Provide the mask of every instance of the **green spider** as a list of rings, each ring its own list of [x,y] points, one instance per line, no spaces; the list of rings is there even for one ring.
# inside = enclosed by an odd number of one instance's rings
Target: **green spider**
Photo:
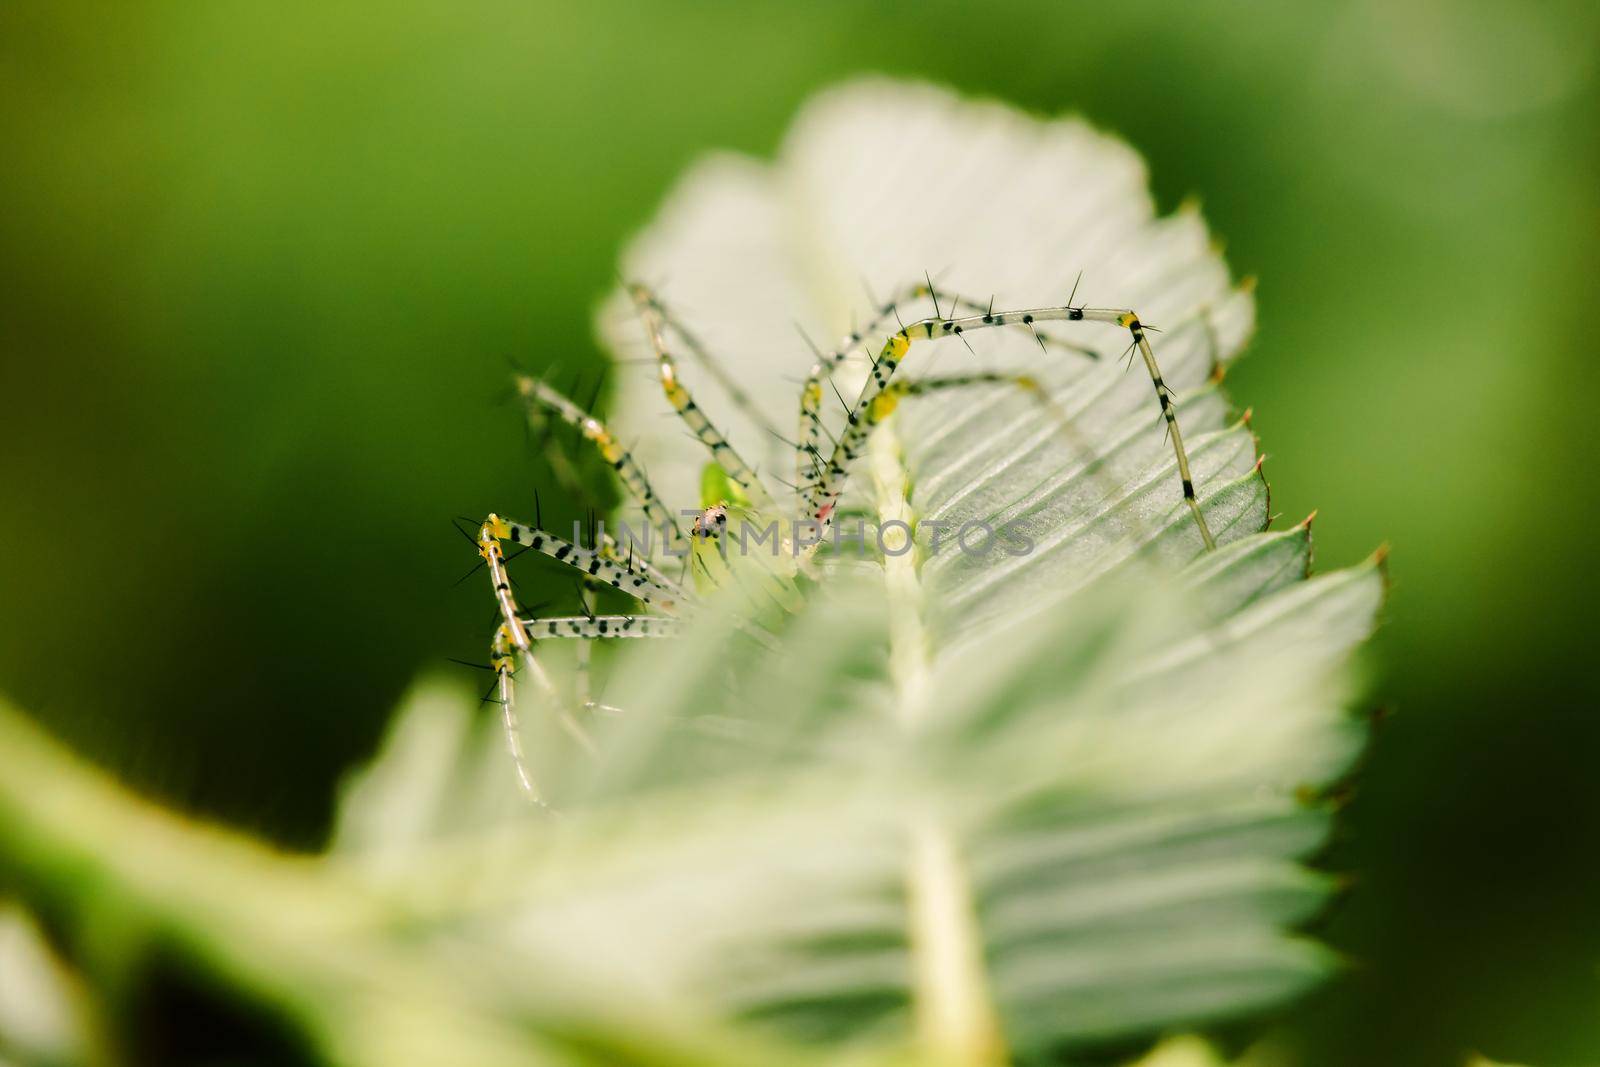
[[[1000,312],[935,290],[930,282],[907,287],[902,297],[882,305],[869,325],[848,335],[834,351],[818,355],[800,390],[799,438],[795,441],[798,507],[788,516],[755,470],[696,403],[666,342],[669,332],[726,385],[731,381],[719,363],[646,287],[628,287],[651,343],[659,383],[671,408],[708,453],[697,511],[674,515],[651,486],[642,467],[605,424],[544,382],[518,376],[516,388],[532,419],[552,417],[577,428],[613,469],[625,493],[642,511],[649,528],[660,532],[668,555],[683,559],[688,585],[602,532],[588,548],[532,525],[489,514],[479,526],[475,542],[488,570],[501,619],[490,654],[509,750],[523,790],[536,802],[543,803],[522,751],[516,708],[516,676],[525,673],[559,711],[561,725],[585,749],[593,743],[534,655],[537,642],[548,639],[588,641],[672,636],[712,591],[743,589],[743,630],[764,641],[763,614],[797,610],[804,602],[806,584],[822,575],[816,559],[837,517],[840,498],[874,428],[890,416],[902,400],[945,390],[997,384],[1014,386],[1042,403],[1068,437],[1073,431],[1065,416],[1032,375],[983,372],[906,379],[895,375],[914,344],[1009,327],[1030,330],[1046,354],[1054,347],[1086,352],[1039,332],[1037,324],[1055,322],[1110,323],[1129,331],[1128,356],[1137,351],[1149,373],[1174,455],[1184,501],[1207,551],[1217,547],[1194,487],[1172,393],[1163,380],[1144,326],[1133,310],[1061,306]],[[590,586],[614,588],[640,604],[637,613],[533,617],[519,608],[508,576],[503,541],[542,554],[579,573]],[[821,415],[824,382],[866,336],[884,328],[891,318],[897,320],[871,361],[871,372],[829,448]],[[936,313],[905,324],[897,319],[902,302],[930,300]],[[729,553],[732,529],[740,530],[740,552]],[[760,551],[749,552],[748,532],[754,530]],[[749,403],[734,387],[729,394],[741,405]]]

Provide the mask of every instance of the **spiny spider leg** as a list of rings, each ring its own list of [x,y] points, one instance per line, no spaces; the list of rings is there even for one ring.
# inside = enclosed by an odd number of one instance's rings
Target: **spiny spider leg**
[[[517,376],[516,388],[531,416],[537,408],[550,412],[580,430],[584,437],[594,443],[601,456],[612,466],[626,490],[639,504],[651,526],[663,530],[677,548],[684,548],[688,545],[675,517],[652,488],[642,468],[601,420],[585,411],[567,397],[542,381],[526,376]]]
[[[641,465],[617,443],[617,438],[598,420],[544,381],[517,374],[514,380],[517,392],[524,403],[530,427],[539,430],[550,426],[546,416],[551,414],[577,427],[619,474],[624,486],[645,513],[648,531],[661,528],[670,543],[669,554],[687,555],[688,542],[676,519],[650,485]],[[653,565],[648,558],[651,542],[648,532],[642,542],[643,553],[635,556],[632,546],[642,544],[631,532],[627,551],[602,526],[590,529],[590,541],[603,558],[643,572],[659,585],[681,596],[679,585]],[[586,495],[570,457],[554,437],[546,433],[544,442],[546,459],[569,494],[580,497]]]
[[[583,727],[566,711],[557,691],[534,654],[534,636],[588,637],[627,636],[635,629],[654,631],[658,625],[652,617],[639,616],[626,635],[601,631],[610,631],[622,616],[579,616],[577,632],[564,624],[558,634],[538,634],[540,620],[524,619],[512,591],[501,542],[507,540],[529,547],[583,573],[589,581],[617,588],[645,604],[670,612],[679,608],[684,598],[681,591],[662,584],[630,562],[617,561],[539,529],[490,514],[481,525],[476,542],[489,571],[502,621],[494,640],[491,664],[496,673],[507,745],[524,792],[537,803],[544,804],[525,759],[521,745],[514,680],[519,665],[531,675],[552,706],[558,708],[562,727],[584,748],[593,752],[593,745]]]
[[[591,590],[585,589],[584,614],[575,616],[531,617],[520,620],[524,629],[536,639],[572,639],[575,643],[575,699],[578,707],[589,712],[601,711],[610,714],[623,714],[622,709],[594,700],[590,687],[590,647],[594,640],[671,637],[678,634],[681,621],[673,617],[635,614],[598,615],[593,612]]]
[[[540,431],[546,459],[570,495],[582,497],[586,493],[570,455],[550,429],[553,419],[574,426],[586,440],[592,443],[618,476],[626,492],[641,506],[646,524],[643,554],[634,557],[631,537],[628,555],[604,529],[591,525],[589,543],[606,559],[636,568],[676,594],[678,587],[647,560],[652,530],[660,529],[671,550],[686,554],[689,546],[675,517],[660,500],[641,467],[603,422],[542,380],[519,374],[514,380],[531,430]],[[591,652],[588,641],[578,641],[574,649],[574,697],[577,707],[591,710],[598,706],[591,698]],[[580,583],[580,606],[588,617],[594,614],[594,589],[591,582]]]
[[[592,703],[592,680],[591,676],[592,656],[591,641],[579,639],[574,646],[574,699],[579,707],[586,707]],[[593,617],[595,613],[595,589],[586,583],[579,582],[579,606],[585,617]],[[530,625],[530,620],[524,620],[524,627],[537,634],[536,628]]]
[[[849,418],[852,426],[861,419],[862,413],[888,385],[914,341],[959,335],[972,330],[1049,321],[1086,321],[1110,323],[1128,329],[1150,376],[1172,444],[1185,502],[1197,526],[1206,549],[1215,550],[1216,543],[1195,494],[1188,458],[1175,414],[1173,393],[1164,383],[1144,328],[1135,312],[1125,309],[1054,307],[946,318],[929,317],[903,327],[885,342]],[[854,451],[846,449],[848,429],[834,450],[830,461],[806,493],[807,513],[826,526],[842,492]]]
[[[534,803],[542,807],[546,805],[529,769],[522,746],[520,723],[516,709],[514,680],[516,666],[514,637],[503,622],[497,630],[491,646],[491,667],[495,673],[499,704],[501,708],[502,728],[509,756],[524,794]],[[528,660],[531,672],[548,684],[548,678],[532,656],[531,645]]]
[[[680,630],[681,620],[673,617],[637,614],[613,614],[609,615],[584,615],[526,618],[519,620],[525,630],[539,639],[552,638],[591,640],[597,639],[649,638],[675,636]]]
[[[660,317],[663,325],[681,340],[685,348],[724,389],[732,403],[763,430],[776,435],[776,427],[742,387],[717,357],[712,354],[708,346],[680,320],[673,315],[656,292],[643,284],[635,283],[628,287],[635,302],[652,308]]]
[[[850,421],[840,439],[840,447],[851,457],[858,455],[872,429],[895,410],[901,398],[927,395],[948,389],[990,384],[1011,384],[1034,396],[1046,399],[1038,381],[1031,375],[996,372],[975,372],[973,373],[894,381],[877,393],[861,412]]]
[[[826,473],[837,479],[836,484],[842,492],[842,478],[850,462],[862,454],[872,430],[896,410],[902,398],[922,396],[949,389],[994,384],[1014,385],[1036,399],[1059,425],[1062,432],[1071,434],[1075,432],[1065,412],[1045,393],[1037,379],[1030,375],[1000,372],[975,372],[971,373],[892,381],[879,391],[860,409],[850,414]],[[834,518],[832,511],[816,517],[825,532]],[[820,486],[820,481],[801,487],[808,492]],[[1074,445],[1083,446],[1081,440],[1074,438]]]
[[[669,402],[697,440],[704,445],[729,479],[743,490],[752,504],[760,510],[775,513],[777,509],[770,495],[755,473],[699,407],[680,378],[675,360],[666,347],[661,330],[661,318],[653,305],[637,297],[639,312],[656,355],[661,386]]]
[[[510,532],[505,522],[491,515],[480,528],[477,544],[487,566],[502,621],[492,644],[491,664],[496,674],[508,750],[515,765],[520,785],[531,800],[543,806],[544,802],[529,770],[521,745],[514,680],[519,661],[553,705],[560,707],[559,697],[547,674],[534,655],[533,641],[521,621],[521,613],[512,591],[500,542]],[[581,725],[564,709],[559,712],[561,725],[580,745],[592,752],[593,744]]]
[[[479,544],[485,536],[526,546],[579,571],[598,583],[618,589],[641,602],[670,613],[676,610],[684,598],[683,591],[660,581],[645,570],[639,563],[609,558],[607,553],[583,547],[536,527],[504,519],[492,513],[483,523]]]
[[[954,309],[964,308],[974,315],[992,314],[992,307],[937,288],[928,283],[917,283],[905,288],[899,296],[880,306],[866,324],[842,338],[831,352],[818,354],[802,387],[796,470],[798,484],[803,484],[817,477],[823,464],[822,445],[825,429],[820,416],[825,396],[821,381],[856,352],[855,347],[896,315],[900,304],[928,297],[939,310],[943,301]],[[1041,346],[1072,352],[1097,360],[1101,358],[1099,352],[1091,348],[1066,342],[1018,321],[1010,324],[1028,326]]]
[[[568,496],[583,499],[588,495],[578,468],[555,432],[555,422],[565,422],[593,444],[645,513],[647,546],[652,523],[659,523],[668,541],[682,541],[682,535],[638,465],[603,424],[567,397],[540,380],[519,373],[514,380],[528,420],[528,428],[538,435],[546,463]],[[590,699],[590,641],[578,641],[573,649],[573,702],[584,710],[593,710],[596,703]],[[590,529],[589,543],[613,561],[622,558],[616,543],[601,530]],[[595,589],[586,582],[578,582],[579,605],[586,614],[595,614]],[[534,494],[534,507],[538,507],[538,494]],[[656,576],[647,564],[644,571]]]

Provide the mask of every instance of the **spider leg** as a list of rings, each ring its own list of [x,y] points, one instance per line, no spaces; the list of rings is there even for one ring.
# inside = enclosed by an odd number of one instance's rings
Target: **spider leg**
[[[659,581],[633,561],[609,558],[605,551],[585,548],[538,528],[489,515],[480,526],[475,543],[487,566],[501,620],[491,651],[508,748],[524,791],[535,803],[544,804],[523,753],[517,716],[515,674],[527,673],[550,705],[558,710],[561,727],[591,753],[594,745],[580,723],[571,715],[534,652],[534,639],[548,636],[585,638],[632,635],[637,630],[651,636],[673,623],[671,619],[654,616],[579,616],[555,621],[577,623],[576,629],[563,625],[558,633],[540,632],[540,620],[525,619],[517,603],[506,568],[502,540],[524,545],[582,573],[592,582],[611,586],[656,609],[673,613],[685,600],[682,590]],[[633,619],[624,629],[623,620]]]
[[[480,555],[486,539],[494,541],[507,540],[549,557],[580,572],[597,583],[615,588],[641,602],[670,613],[678,609],[685,599],[684,591],[655,572],[646,569],[642,561],[614,557],[615,548],[588,549],[537,527],[513,521],[492,514],[485,519],[479,534]]]
[[[723,387],[731,401],[759,427],[773,434],[777,433],[776,427],[704,342],[668,309],[657,292],[641,284],[633,286],[636,299],[648,306],[659,316],[665,329],[676,335],[690,355]]]
[[[927,395],[950,389],[997,384],[1013,385],[1035,398],[1068,429],[1065,415],[1044,392],[1039,382],[1030,375],[999,372],[976,372],[924,378],[894,380],[875,392],[865,404],[849,413],[847,423],[834,454],[821,474],[824,495],[819,492],[820,506],[814,518],[825,528],[833,521],[838,498],[851,462],[862,454],[873,429],[894,412],[903,398]]]
[[[505,567],[505,557],[499,541],[510,533],[506,523],[492,515],[480,528],[477,544],[487,566],[502,620],[491,647],[492,665],[496,674],[507,747],[523,790],[532,802],[543,806],[545,802],[533,778],[522,749],[514,680],[519,664],[553,706],[560,708],[561,702],[553,684],[534,654],[533,641],[521,622],[520,614]],[[559,711],[561,726],[581,745],[592,752],[592,742],[580,724],[563,708]]]
[[[1217,545],[1198,501],[1170,388],[1164,382],[1143,324],[1132,310],[1063,306],[943,318],[931,316],[911,323],[890,336],[874,361],[873,370],[848,418],[848,426],[827,465],[822,470],[806,497],[807,513],[821,523],[827,523],[848,478],[848,464],[860,450],[860,438],[846,446],[852,431],[890,384],[899,365],[915,342],[960,335],[975,330],[1021,324],[1030,328],[1040,322],[1104,322],[1127,329],[1151,379],[1170,438],[1185,501],[1207,550],[1214,550]]]
[[[937,288],[929,280],[907,286],[893,299],[877,307],[867,323],[843,337],[831,352],[819,352],[802,386],[798,438],[795,450],[797,483],[802,485],[815,478],[824,464],[820,458],[826,429],[820,417],[825,395],[821,382],[835,369],[857,351],[856,347],[897,315],[899,305],[927,298],[942,312],[944,305],[976,316],[993,315],[993,301],[980,303]],[[1033,325],[1015,322],[1031,330],[1042,348],[1071,352],[1097,360],[1102,357],[1095,349],[1066,342],[1036,329]],[[872,361],[871,351],[865,351],[867,358]]]
[[[523,618],[519,621],[526,631],[538,639],[573,639],[584,640],[672,637],[680,631],[682,620],[673,617],[643,614],[607,614],[540,617]]]
[[[612,467],[628,493],[638,502],[650,526],[661,530],[677,549],[686,548],[687,541],[670,509],[663,503],[650,484],[641,466],[602,421],[585,411],[570,399],[541,380],[518,375],[515,384],[531,421],[547,412],[580,430],[583,436],[594,444],[601,455]]]
[[[738,486],[757,508],[773,512],[777,510],[773,500],[755,472],[697,404],[688,388],[682,382],[675,359],[665,345],[661,318],[647,291],[638,286],[631,286],[630,293],[634,299],[656,356],[660,383],[668,401],[696,439],[707,449],[731,482]]]

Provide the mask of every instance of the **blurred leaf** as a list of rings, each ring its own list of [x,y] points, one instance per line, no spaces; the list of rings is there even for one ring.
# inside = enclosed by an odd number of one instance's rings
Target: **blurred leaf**
[[[489,959],[463,954],[461,945],[418,937],[410,916],[335,862],[283,854],[238,835],[184,820],[142,802],[66,753],[8,706],[0,702],[0,871],[27,896],[49,900],[83,941],[111,936],[133,964],[159,950],[297,1027],[329,1063],[360,1065],[703,1064],[792,1063],[778,1050],[729,1037],[710,1025],[689,1030],[674,1020],[653,1017],[625,1003],[590,1002],[583,1014],[570,1010],[557,996],[543,1002],[532,988],[505,990]],[[559,975],[542,980],[559,989]]]
[[[421,931],[470,943],[469,958],[505,969],[507,987],[535,1000],[551,995],[538,976],[558,973],[567,996],[657,1006],[673,1017],[697,1010],[771,1021],[790,1034],[906,1041],[916,1017],[931,1053],[979,1053],[962,1042],[999,1039],[1020,1051],[1111,1037],[1263,1006],[1306,988],[1330,969],[1329,954],[1281,931],[1313,915],[1332,885],[1293,863],[1323,839],[1329,811],[1309,799],[1349,763],[1362,731],[1343,715],[1339,668],[1381,601],[1380,573],[1371,566],[1292,585],[1201,626],[1189,599],[1139,581],[1105,583],[1043,617],[994,628],[927,666],[914,699],[888,666],[896,654],[884,608],[859,588],[818,595],[775,652],[742,651],[725,618],[706,619],[683,640],[627,658],[611,691],[630,716],[604,733],[599,764],[547,765],[565,814],[551,822],[493,821],[503,802],[483,803],[486,759],[503,756],[492,728],[464,746],[465,706],[446,730],[439,698],[425,695],[395,727],[395,766],[409,765],[429,729],[450,742],[426,746],[435,763],[410,778],[383,760],[352,788],[341,835],[354,863],[403,900]],[[1303,538],[1303,530],[1240,543],[1201,590],[1219,590],[1259,551]],[[398,822],[395,837],[358,833],[416,805],[407,781],[447,783],[430,812]],[[430,846],[415,833],[418,825],[458,828]],[[504,800],[515,790],[507,767],[490,773]],[[965,1015],[984,1031],[945,1030]]]
[[[42,1067],[103,1062],[105,1056],[97,1026],[79,981],[56,956],[32,916],[15,903],[0,899],[0,1064],[14,1064],[18,1067]]]
[[[1227,1061],[1204,1041],[1194,1036],[1183,1036],[1163,1041],[1132,1067],[1226,1067]]]

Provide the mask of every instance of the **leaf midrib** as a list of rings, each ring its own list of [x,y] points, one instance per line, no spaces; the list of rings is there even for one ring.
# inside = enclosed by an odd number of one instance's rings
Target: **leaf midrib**
[[[1009,1060],[991,992],[970,874],[957,842],[936,806],[918,800],[906,814],[907,860],[905,871],[912,999],[917,1041],[928,1062],[957,1067],[998,1067]],[[888,601],[891,682],[894,692],[894,713],[901,728],[911,735],[920,730],[930,691],[930,659],[917,552],[914,548],[896,555],[885,552],[885,594]],[[915,516],[908,499],[909,480],[894,420],[890,419],[875,432],[870,444],[870,460],[881,531],[898,521],[914,532]]]

